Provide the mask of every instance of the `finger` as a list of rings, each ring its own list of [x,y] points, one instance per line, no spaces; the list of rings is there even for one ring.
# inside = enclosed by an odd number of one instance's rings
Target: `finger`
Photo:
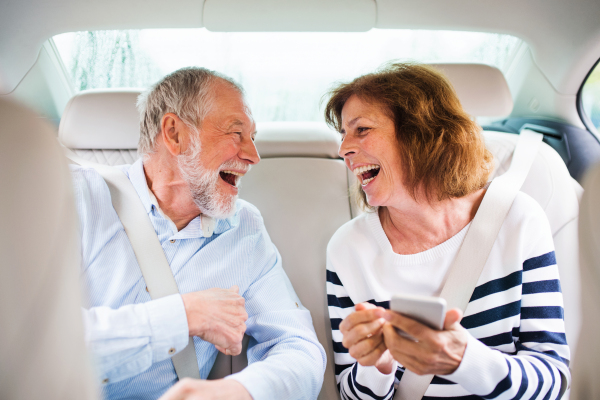
[[[383,334],[378,334],[378,335],[365,339],[359,342],[352,346],[349,350],[349,354],[354,358],[358,360],[368,355],[372,352],[379,346],[383,343]]]
[[[350,330],[343,334],[342,343],[347,349],[359,342],[380,333],[382,327],[386,322],[383,318],[379,318],[373,321],[356,325]]]
[[[234,292],[235,293],[239,293],[239,287],[237,285],[233,285],[229,290]]]
[[[376,347],[369,353],[357,360],[361,365],[366,366],[374,366],[381,357],[386,351],[387,349],[384,342],[383,343],[383,339],[380,344]]]
[[[165,393],[159,400],[182,400],[186,399],[187,395],[189,395],[193,388],[195,382],[190,378],[185,378],[178,382]]]
[[[455,327],[455,325],[459,323],[462,318],[462,311],[459,309],[450,309],[446,314],[444,324],[444,330],[449,330]]]
[[[355,305],[355,309],[356,311],[360,311],[364,310],[378,308],[374,305],[366,302],[362,303],[359,303]]]
[[[418,357],[423,351],[417,342],[403,337],[398,333],[393,325],[389,324],[385,324],[382,330],[385,344],[396,360],[403,364],[407,357]]]
[[[238,344],[235,344],[226,349],[226,353],[224,354],[229,355],[236,356],[240,354],[241,354],[242,348],[242,344],[240,343],[236,343]]]
[[[385,313],[384,317],[390,324],[403,331],[407,333],[411,336],[420,341],[425,340],[431,337],[435,331],[425,325],[420,323],[413,319],[405,316],[396,312],[387,310]]]
[[[356,311],[347,316],[340,324],[339,328],[342,333],[348,331],[358,324],[370,322],[378,319],[383,317],[385,313],[385,310],[381,308],[376,308],[372,309],[364,310],[360,311]]]
[[[215,344],[215,348],[220,352],[227,355],[227,350],[223,347],[216,345]]]

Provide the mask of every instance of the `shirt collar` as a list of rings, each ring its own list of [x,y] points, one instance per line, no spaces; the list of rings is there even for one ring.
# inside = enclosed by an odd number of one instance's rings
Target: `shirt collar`
[[[155,197],[149,189],[144,170],[143,163],[143,158],[140,158],[131,166],[128,172],[129,178],[142,202],[147,213],[150,214],[154,205],[158,215],[170,221],[162,212],[159,207]],[[175,225],[172,231],[176,234],[173,237],[177,239],[204,237],[202,226],[202,219],[200,215],[191,221],[185,228],[178,232]],[[237,211],[233,216],[226,219],[220,219],[214,220],[214,228],[213,235],[222,233],[228,230],[236,224],[237,219]],[[175,224],[171,221],[174,226]]]

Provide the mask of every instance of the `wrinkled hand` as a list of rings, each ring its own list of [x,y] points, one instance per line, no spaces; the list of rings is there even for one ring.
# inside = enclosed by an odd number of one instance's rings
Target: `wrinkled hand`
[[[226,399],[253,400],[249,393],[241,383],[233,379],[207,380],[199,380],[188,378],[184,378],[167,391],[159,400],[217,400]]]
[[[238,294],[239,289],[236,285],[229,289],[212,288],[207,290],[189,293],[182,295],[184,305],[188,322],[190,336],[196,336],[215,345],[218,350],[227,355],[237,355],[241,353],[242,347],[242,341],[246,328],[245,322],[249,316],[245,310],[245,299]]]
[[[343,336],[342,343],[344,347],[348,349],[351,356],[356,359],[359,364],[365,366],[376,366],[381,373],[389,374],[392,370],[394,360],[387,350],[384,340],[383,333],[383,327],[386,321],[383,317],[385,314],[385,309],[373,305],[369,303],[360,303],[355,306],[355,312],[347,316],[340,324],[339,329]]]
[[[412,319],[392,311],[386,311],[384,317],[389,323],[385,324],[383,331],[384,341],[394,359],[411,371],[419,375],[433,374],[438,375],[444,375],[452,373],[457,369],[461,362],[467,345],[468,335],[466,331],[459,323],[462,318],[462,312],[456,308],[447,312],[444,324],[444,330],[439,331],[430,328]],[[399,335],[393,327],[404,331],[417,340],[417,342]]]

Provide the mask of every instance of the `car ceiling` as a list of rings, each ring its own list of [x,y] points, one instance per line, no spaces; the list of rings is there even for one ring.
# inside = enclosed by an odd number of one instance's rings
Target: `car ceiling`
[[[576,94],[584,78],[600,56],[600,0],[453,0],[251,0],[172,0],[168,3],[162,0],[113,0],[93,1],[71,0],[2,0],[0,11],[0,93],[10,93],[34,64],[44,41],[56,34],[73,31],[110,29],[175,28],[206,27],[211,30],[264,31],[358,31],[374,28],[460,30],[505,33],[519,37],[529,44],[536,63],[547,79],[558,93],[572,95]]]

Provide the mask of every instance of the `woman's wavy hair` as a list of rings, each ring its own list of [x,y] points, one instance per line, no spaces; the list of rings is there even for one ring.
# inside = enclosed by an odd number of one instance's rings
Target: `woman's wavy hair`
[[[342,127],[342,110],[346,101],[355,94],[362,100],[379,104],[394,122],[399,152],[407,189],[416,200],[419,191],[423,190],[428,201],[463,197],[481,188],[486,184],[492,168],[493,156],[485,147],[480,127],[463,109],[451,83],[440,71],[431,66],[414,63],[391,63],[376,72],[359,77],[348,83],[340,84],[328,93],[330,98],[325,108],[325,119],[328,125],[340,132]],[[373,209],[367,202],[365,192],[357,184],[359,204],[366,209]]]

